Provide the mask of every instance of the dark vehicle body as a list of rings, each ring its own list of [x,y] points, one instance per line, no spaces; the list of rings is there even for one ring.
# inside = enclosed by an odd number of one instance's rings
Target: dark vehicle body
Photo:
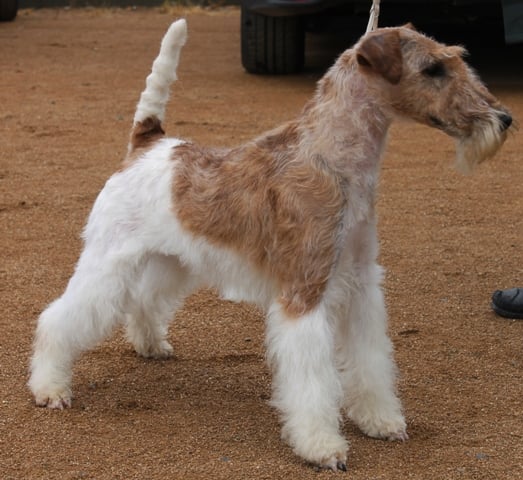
[[[298,72],[305,64],[305,32],[325,33],[343,29],[347,34],[347,41],[354,41],[365,32],[372,0],[242,0],[241,33],[242,63],[247,72],[277,74]],[[482,33],[481,38],[487,36],[490,42],[501,42],[512,43],[523,42],[523,1],[519,0],[381,0],[379,26],[399,25],[410,21],[428,33],[443,32],[451,41],[463,39],[464,33],[475,29]],[[452,31],[457,32],[456,39],[450,38]]]
[[[18,0],[0,0],[0,21],[10,21],[14,20],[17,14],[18,8]]]

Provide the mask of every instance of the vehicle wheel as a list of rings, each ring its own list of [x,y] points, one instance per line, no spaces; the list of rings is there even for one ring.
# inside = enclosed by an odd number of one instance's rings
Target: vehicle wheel
[[[250,73],[283,74],[295,73],[301,70],[304,64],[305,31],[300,17],[272,17],[253,13],[242,7],[241,14],[241,54],[243,67]]]
[[[18,0],[0,0],[0,21],[12,21],[16,17],[18,8]]]

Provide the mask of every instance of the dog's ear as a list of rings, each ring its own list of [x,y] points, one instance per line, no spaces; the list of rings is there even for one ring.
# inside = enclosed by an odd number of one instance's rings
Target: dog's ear
[[[455,46],[449,46],[445,47],[444,54],[445,57],[455,57],[464,58],[468,55],[468,51],[464,47],[457,45]]]
[[[399,32],[396,30],[392,30],[383,29],[369,34],[364,38],[356,49],[356,58],[358,63],[363,69],[380,75],[392,84],[398,84],[402,75],[402,57]]]
[[[407,23],[401,26],[401,28],[405,28],[413,31],[417,31],[417,30],[414,25],[410,22]]]

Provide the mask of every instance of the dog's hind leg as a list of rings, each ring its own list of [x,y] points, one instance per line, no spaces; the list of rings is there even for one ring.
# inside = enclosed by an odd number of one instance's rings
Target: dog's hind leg
[[[131,309],[126,316],[127,320],[127,338],[133,345],[136,352],[142,356],[149,358],[167,358],[172,355],[173,349],[166,338],[170,321],[173,319],[176,309],[180,307],[186,295],[193,290],[194,284],[188,271],[181,264],[176,256],[152,255],[146,261],[143,271],[137,280],[136,287],[132,289],[130,303]]]
[[[36,333],[29,386],[35,397],[37,405],[60,409],[71,405],[71,380],[73,363],[80,353],[94,347],[110,333],[115,325],[123,319],[125,306],[128,294],[128,285],[137,272],[141,258],[131,254],[125,255],[121,252],[104,252],[98,248],[87,246],[84,250],[73,274],[63,295],[48,306],[39,318]]]

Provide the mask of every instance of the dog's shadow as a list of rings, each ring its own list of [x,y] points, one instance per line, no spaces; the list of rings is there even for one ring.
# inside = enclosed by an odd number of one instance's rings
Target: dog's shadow
[[[198,407],[220,404],[227,408],[241,402],[266,404],[270,397],[270,377],[263,354],[248,352],[239,352],[222,355],[214,354],[197,358],[177,355],[165,360],[147,359],[138,356],[128,344],[117,338],[82,356],[75,369],[73,391],[76,391],[72,407],[83,409],[88,408],[95,409],[103,404],[103,409],[112,407],[119,410],[148,410],[163,409],[169,406],[176,409],[187,408],[180,404],[189,403]]]

